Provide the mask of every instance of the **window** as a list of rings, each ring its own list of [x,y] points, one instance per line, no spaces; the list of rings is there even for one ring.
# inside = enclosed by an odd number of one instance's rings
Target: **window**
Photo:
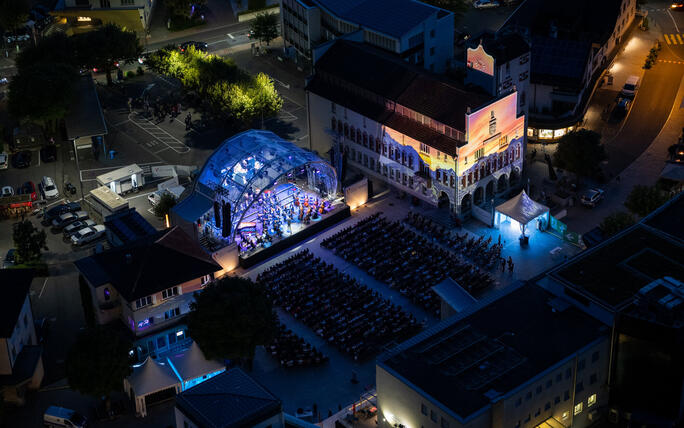
[[[165,319],[169,319],[177,316],[180,315],[180,309],[181,308],[177,307],[164,312],[164,315]]]
[[[519,74],[519,80],[522,81],[526,80],[529,74],[526,70],[525,72]]]
[[[540,394],[542,391],[542,385],[538,385],[536,388],[536,394]]]
[[[122,6],[129,5],[133,5],[135,4],[135,0],[121,0],[121,4]]]
[[[515,403],[515,407],[519,407],[520,406],[522,402],[522,398],[519,397],[516,401]]]
[[[561,400],[560,397],[561,396],[556,396],[554,399],[554,405],[559,404]]]
[[[534,415],[536,417],[538,417],[539,416],[541,412],[541,408],[538,408]]]
[[[590,407],[596,404],[597,398],[597,394],[593,394],[589,396],[587,402],[587,407]]]
[[[569,390],[565,390],[564,393],[564,401],[565,401],[569,400],[570,396]]]
[[[568,368],[565,373],[565,378],[569,380],[572,375],[572,369],[570,368]]]
[[[420,151],[424,153],[429,155],[430,153],[430,147],[423,143],[421,143],[420,146]]]
[[[482,159],[480,158],[484,157],[484,148],[479,148],[481,149],[476,150],[475,154],[475,158],[478,159]]]
[[[160,349],[165,347],[166,345],[166,338],[165,336],[161,336],[157,338],[157,349]]]
[[[162,298],[165,299],[178,295],[178,287],[173,287],[162,291]]]
[[[590,385],[592,385],[596,383],[597,381],[597,375],[596,373],[592,373],[590,377]]]
[[[524,421],[526,423],[528,423],[531,419],[531,415],[529,414],[528,414]]]
[[[111,8],[111,5],[109,0],[100,0],[100,7],[103,8]]]
[[[592,364],[594,362],[597,362],[599,359],[599,351],[595,351],[592,355],[591,360]]]
[[[527,392],[525,398],[527,400],[531,399],[532,397],[532,392],[530,391],[531,392]]]
[[[153,304],[152,303],[152,297],[150,296],[149,296],[136,300],[135,304],[136,308],[137,309],[141,308],[145,306]]]
[[[421,412],[423,415],[427,415],[428,414],[428,410],[426,405],[423,402],[421,405]]]
[[[546,383],[546,387],[547,389],[551,387],[552,385],[552,380],[550,379],[548,379]]]
[[[580,371],[584,369],[585,367],[585,361],[586,360],[582,359],[578,361],[578,365],[577,370]]]
[[[433,422],[437,422],[438,421],[438,417],[435,411],[431,410],[430,413],[430,417]]]
[[[562,373],[558,373],[556,376],[556,382],[561,382],[562,380]]]
[[[442,417],[440,422],[441,428],[449,428],[449,423],[446,419]]]
[[[584,382],[578,382],[576,386],[576,393],[579,393],[583,391],[584,390],[583,383]]]
[[[574,406],[574,413],[573,413],[575,416],[581,414],[583,410],[583,403],[581,402]]]

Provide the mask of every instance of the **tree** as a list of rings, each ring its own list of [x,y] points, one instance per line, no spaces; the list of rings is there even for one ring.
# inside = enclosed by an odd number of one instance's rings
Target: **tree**
[[[123,338],[113,329],[97,325],[95,328],[89,328],[80,332],[75,343],[68,352],[66,363],[66,372],[69,384],[73,389],[84,394],[96,397],[106,397],[106,405],[108,412],[110,405],[110,393],[122,390],[124,378],[131,374],[132,370],[131,366],[132,362],[129,354],[132,344]]]
[[[604,218],[600,225],[601,230],[606,238],[612,236],[634,224],[636,220],[632,214],[624,211],[616,212],[611,214]]]
[[[115,24],[107,24],[94,31],[78,34],[72,37],[76,51],[76,54],[80,65],[89,68],[97,68],[103,70],[106,74],[108,86],[112,83],[111,73],[115,66],[115,62],[130,61],[137,60],[142,52],[142,48],[135,32],[123,29],[119,26]]]
[[[631,212],[639,216],[644,217],[668,201],[668,196],[655,186],[637,185],[632,190],[628,196],[624,204]]]
[[[207,4],[207,0],[164,0],[164,4],[166,8],[167,12],[170,17],[179,18],[185,20],[189,20],[193,16],[195,12],[198,8]]]
[[[252,20],[250,24],[250,29],[253,35],[253,37],[261,42],[265,42],[268,47],[270,41],[278,37],[278,25],[279,21],[277,15],[267,12],[261,12],[256,15],[255,19]]]
[[[75,48],[72,39],[61,32],[54,32],[49,35],[42,38],[39,44],[24,49],[17,57],[15,62],[20,74],[29,70],[39,64],[64,64],[72,66],[76,71],[80,67],[75,54]]]
[[[265,73],[259,73],[254,79],[251,91],[251,93],[254,115],[261,118],[261,124],[263,129],[263,121],[265,117],[267,118],[276,115],[281,109],[283,104],[283,100],[276,90],[273,82]]]
[[[69,111],[74,95],[74,89],[79,76],[78,72],[73,67],[62,64],[54,64],[40,63],[34,66],[22,71],[11,80],[9,87],[9,95],[8,106],[9,110],[16,118],[32,120],[42,122],[46,128],[50,128]]]
[[[424,2],[440,8],[448,10],[454,13],[455,20],[459,20],[468,9],[471,3],[464,0],[424,0]]]
[[[3,13],[0,13],[0,27],[6,31],[12,32],[23,25],[27,21],[30,7],[28,2],[25,0],[0,0],[0,9]]]
[[[160,197],[160,199],[153,209],[154,213],[157,217],[163,217],[169,213],[172,207],[176,205],[177,201],[173,195],[165,191]]]
[[[585,129],[580,129],[565,134],[558,142],[557,150],[554,154],[554,161],[556,165],[577,175],[578,182],[580,177],[590,177],[595,175],[599,170],[601,162],[607,159],[604,147],[601,144],[601,135],[593,131]]]
[[[189,336],[195,340],[208,358],[246,359],[251,362],[254,356],[256,346],[265,345],[271,342],[277,330],[277,320],[273,310],[271,300],[267,297],[265,288],[261,285],[240,277],[225,277],[208,286],[201,292],[195,295],[195,299],[190,305],[191,312],[186,316]]]
[[[30,220],[26,220],[15,223],[13,231],[13,239],[16,250],[16,256],[19,263],[26,263],[40,260],[41,256],[41,250],[46,249],[46,234],[44,230],[39,230],[35,228]]]

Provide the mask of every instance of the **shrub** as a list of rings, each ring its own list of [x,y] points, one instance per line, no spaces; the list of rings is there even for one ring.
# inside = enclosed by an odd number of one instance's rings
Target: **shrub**
[[[130,71],[127,71],[125,76],[127,77],[125,78],[132,78],[136,76],[135,72],[131,70],[129,70]]]
[[[142,66],[138,66],[136,72],[138,76],[140,76],[144,74],[144,68],[143,70]]]

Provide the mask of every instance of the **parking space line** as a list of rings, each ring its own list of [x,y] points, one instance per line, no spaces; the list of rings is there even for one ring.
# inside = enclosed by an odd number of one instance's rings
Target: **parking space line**
[[[45,279],[40,292],[38,297],[39,299],[41,298],[44,291],[49,278],[45,278]]]
[[[190,148],[181,141],[157,125],[149,124],[149,119],[143,119],[148,122],[144,126],[140,123],[132,118],[132,115],[136,115],[139,113],[135,112],[130,114],[129,113],[129,117],[134,124],[158,140],[177,153],[181,154],[189,152]],[[146,126],[149,126],[152,125],[156,127],[156,133],[149,130]],[[167,140],[172,140],[170,141],[177,144],[171,145]],[[161,137],[158,135],[162,135]]]

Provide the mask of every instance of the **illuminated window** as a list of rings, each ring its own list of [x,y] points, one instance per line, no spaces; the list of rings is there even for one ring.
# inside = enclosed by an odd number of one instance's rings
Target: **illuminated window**
[[[424,153],[429,155],[430,153],[430,147],[423,143],[421,143],[420,146],[420,151]]]
[[[553,138],[553,130],[547,129],[543,129],[539,130],[539,138],[546,138],[550,139]]]
[[[503,148],[504,147],[508,144],[508,136],[505,136],[499,139],[499,148]]]
[[[535,131],[535,129],[533,128],[528,128],[527,131],[527,136],[530,137],[534,137]]]
[[[484,148],[479,148],[481,149],[476,150],[475,155],[475,159],[478,160],[484,157]]]
[[[590,407],[596,404],[597,399],[597,395],[596,394],[593,394],[588,398],[587,403],[587,407]]]
[[[562,129],[558,129],[554,131],[554,138],[559,138],[566,134],[566,129],[564,128]]]
[[[568,419],[569,415],[569,412],[566,411],[562,413],[562,419],[564,420]]]
[[[583,410],[583,403],[581,402],[574,406],[574,414],[575,416],[581,414]]]

